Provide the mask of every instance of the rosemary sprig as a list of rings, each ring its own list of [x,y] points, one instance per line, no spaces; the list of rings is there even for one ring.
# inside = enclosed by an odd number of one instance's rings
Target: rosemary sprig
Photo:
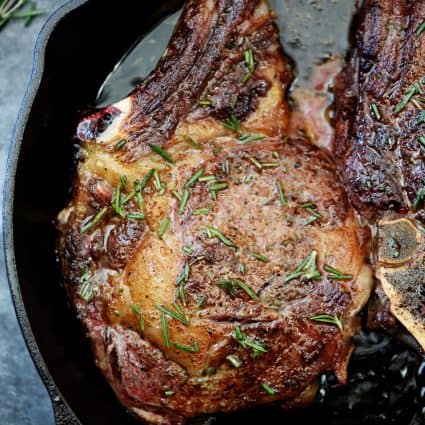
[[[217,284],[224,289],[228,291],[228,292],[233,298],[235,295],[235,291],[231,281],[224,280],[220,280]]]
[[[349,274],[345,274],[334,268],[328,265],[326,265],[322,268],[329,273],[327,276],[329,279],[334,280],[351,280],[353,277],[353,275]]]
[[[250,157],[248,158],[251,163],[256,167],[261,170],[263,167],[261,163],[254,157]]]
[[[287,202],[286,199],[282,186],[281,182],[278,179],[276,183],[279,195],[279,198],[281,206],[286,206]]]
[[[266,383],[262,383],[261,386],[264,391],[269,395],[274,395],[276,392],[276,390]]]
[[[123,148],[128,142],[128,140],[126,139],[122,139],[120,140],[115,144],[114,149],[115,150],[119,150]]]
[[[304,224],[304,226],[306,226],[322,218],[322,215],[316,211],[317,207],[315,204],[311,203],[307,203],[300,206],[302,208],[306,210],[311,216]]]
[[[80,278],[80,286],[79,293],[78,293],[81,298],[87,302],[89,302],[93,300],[97,292],[97,290],[90,281],[91,276],[91,272],[87,269]]]
[[[189,276],[190,270],[190,266],[188,262],[186,261],[182,272],[178,278],[176,282],[177,285],[179,285],[187,280]]]
[[[171,155],[159,146],[151,143],[148,144],[148,145],[152,150],[153,151],[159,155],[164,159],[170,163],[173,164],[177,163],[176,162],[171,156]]]
[[[129,306],[135,314],[139,316],[139,322],[140,330],[144,332],[145,324],[144,318],[141,311],[139,307],[133,304]]]
[[[222,165],[222,172],[226,175],[230,174],[230,164],[229,160],[225,160]]]
[[[183,311],[179,305],[175,303],[174,302],[174,306],[175,310],[172,310],[168,307],[161,305],[157,305],[156,308],[162,312],[164,314],[180,322],[186,326],[189,326],[190,323],[189,318]]]
[[[236,249],[238,248],[237,245],[228,238],[222,234],[219,230],[215,228],[210,226],[206,226],[205,228],[209,237],[215,237],[221,241],[224,244],[230,247],[232,247]]]
[[[284,280],[284,284],[294,279],[299,278],[302,280],[315,280],[320,279],[321,275],[317,267],[316,260],[317,262],[317,251],[313,250],[310,255],[303,260],[295,270],[287,275]]]
[[[179,215],[182,215],[184,212],[189,199],[190,193],[188,189],[184,189],[183,194],[181,198],[179,209],[178,211]]]
[[[188,352],[188,353],[192,353],[199,352],[199,346],[197,342],[196,341],[193,343],[193,347],[191,347],[187,345],[175,342],[173,342],[173,344],[178,350],[182,350]]]
[[[216,177],[213,175],[209,175],[207,176],[203,176],[199,178],[199,181],[202,182],[214,182],[216,181]]]
[[[266,256],[256,253],[252,253],[251,256],[262,262],[267,263],[269,262],[269,260]]]
[[[192,212],[192,215],[196,216],[207,215],[211,212],[214,207],[213,205],[209,205],[209,206],[202,208],[199,209]]]
[[[419,82],[416,82],[408,89],[403,98],[400,102],[396,107],[394,112],[397,114],[403,110],[413,97],[417,94],[421,93],[421,87]]]
[[[232,96],[230,104],[230,108],[233,109],[234,109],[237,103],[238,99],[238,94],[236,94]]]
[[[205,169],[204,168],[200,168],[196,173],[194,173],[192,177],[188,180],[184,186],[184,188],[188,188],[194,185],[203,175],[205,171]]]
[[[266,138],[267,136],[263,134],[257,134],[253,133],[255,134],[242,134],[239,136],[239,140],[244,144],[247,144],[256,141],[262,140]]]
[[[90,229],[96,226],[102,219],[108,210],[107,207],[104,207],[91,218],[82,225],[81,230],[82,233],[85,233]]]
[[[242,79],[243,84],[244,83],[250,79],[253,74],[255,70],[255,63],[254,58],[253,51],[251,48],[246,51],[244,55],[245,63],[246,64],[248,68],[248,72],[245,73]]]
[[[224,190],[228,188],[228,184],[224,182],[222,183],[214,183],[210,185],[210,191],[220,191]]]
[[[331,324],[337,326],[342,333],[343,331],[343,325],[341,319],[340,319],[336,316],[329,315],[327,314],[322,314],[324,315],[319,315],[311,317],[310,320],[318,322],[323,323]]]
[[[228,184],[226,183],[214,183],[210,185],[209,189],[211,193],[215,195],[213,198],[216,199],[216,192],[224,190],[228,188]]]
[[[168,350],[171,346],[170,343],[168,327],[167,315],[163,312],[161,314],[161,325],[163,336],[163,338],[167,349],[168,347]]]
[[[371,104],[371,109],[376,119],[379,120],[381,119],[381,116],[378,106],[374,103]]]
[[[120,183],[115,190],[111,201],[112,207],[116,213],[118,215],[122,218],[126,218],[126,213],[123,207],[123,205],[121,197],[121,192],[124,187],[125,187],[126,181],[126,177],[122,175]]]
[[[182,250],[185,254],[189,255],[193,254],[194,250],[191,246],[184,246],[183,245]]]
[[[207,99],[200,99],[199,101],[198,99],[198,104],[202,106],[213,106],[213,104],[211,100]]]
[[[32,21],[33,17],[46,13],[42,9],[37,9],[37,5],[35,1],[29,0],[0,0],[0,29],[7,24],[10,20],[15,19],[24,19],[24,24],[26,28]],[[21,12],[18,12],[26,5],[30,6],[28,9]]]
[[[415,34],[417,38],[418,37],[425,31],[425,20],[419,27],[416,32]]]
[[[238,133],[241,133],[241,129],[239,120],[238,119],[235,115],[231,115],[231,117],[226,119],[223,124],[223,126],[227,129],[234,131]]]
[[[154,175],[155,171],[154,169],[150,169],[144,178],[141,182],[140,184],[139,191],[142,192],[149,182],[153,175]]]
[[[182,285],[179,285],[177,290],[178,296],[180,299],[183,305],[185,306],[187,305],[186,301],[186,297],[184,284],[180,284]]]
[[[170,223],[170,218],[167,216],[166,218],[165,216],[161,222],[160,227],[158,234],[159,237],[161,238],[167,231],[169,227]]]
[[[132,213],[128,213],[127,215],[127,219],[138,221],[141,221],[145,219],[145,216],[143,212],[134,212]]]
[[[153,174],[153,184],[156,190],[160,196],[164,194],[165,192],[166,186],[165,184],[161,182],[158,170],[156,169],[154,169]]]
[[[256,294],[252,288],[251,288],[245,283],[239,280],[230,280],[232,281],[224,280],[219,280],[218,285],[222,287],[228,291],[229,292],[231,296],[235,296],[235,293],[234,288],[238,287],[248,294],[249,297],[257,301],[261,301],[257,294]]]
[[[263,345],[263,344],[259,342],[249,338],[244,334],[242,333],[241,328],[237,326],[235,329],[234,338],[243,348],[248,349],[248,348],[252,350],[253,351],[252,355],[255,360],[260,354],[268,352],[267,351],[267,350]]]
[[[178,201],[181,202],[182,198],[182,194],[181,196],[180,193],[176,190],[171,190],[172,195],[175,196]]]

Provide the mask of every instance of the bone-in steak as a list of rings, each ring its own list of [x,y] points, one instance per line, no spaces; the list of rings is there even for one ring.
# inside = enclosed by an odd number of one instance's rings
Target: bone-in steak
[[[166,53],[151,76],[126,99],[81,121],[78,130],[81,148],[72,201],[59,215],[60,255],[66,288],[92,343],[95,360],[123,404],[140,419],[159,424],[178,424],[199,414],[233,410],[276,401],[292,407],[305,401],[320,374],[333,371],[344,383],[348,358],[352,349],[351,338],[358,328],[358,313],[370,294],[371,273],[364,261],[368,233],[358,225],[331,160],[317,148],[302,140],[289,140],[285,137],[289,114],[285,96],[291,74],[280,45],[278,31],[265,0],[200,0],[187,3]]]
[[[367,0],[360,15],[355,48],[350,64],[340,76],[336,95],[337,111],[337,125],[335,151],[338,158],[339,170],[345,181],[353,203],[360,213],[372,224],[377,224],[376,253],[376,272],[389,299],[391,310],[396,316],[418,340],[425,347],[424,275],[425,271],[424,247],[425,193],[425,59],[425,0],[409,1],[405,0],[387,1]]]

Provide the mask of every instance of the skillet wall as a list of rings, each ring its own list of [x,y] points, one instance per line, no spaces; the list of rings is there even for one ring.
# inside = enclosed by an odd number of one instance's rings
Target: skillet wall
[[[78,118],[76,112],[93,103],[97,90],[115,64],[138,37],[149,31],[160,18],[177,8],[180,2],[176,0],[166,1],[90,0],[61,19],[51,35],[46,48],[44,73],[26,124],[17,166],[13,211],[16,264],[23,302],[23,306],[17,305],[18,315],[21,307],[25,309],[35,340],[35,346],[31,340],[31,332],[23,326],[24,333],[37,363],[37,346],[58,389],[83,424],[133,424],[138,423],[127,415],[94,365],[89,347],[82,335],[79,324],[68,306],[64,292],[59,286],[60,272],[55,257],[55,242],[56,234],[53,222],[56,215],[68,199],[71,184],[73,147],[72,138]],[[68,423],[68,418],[64,417],[64,423]]]

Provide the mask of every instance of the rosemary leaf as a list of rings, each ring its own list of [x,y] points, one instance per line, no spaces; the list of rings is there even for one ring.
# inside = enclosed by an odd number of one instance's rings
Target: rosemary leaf
[[[189,199],[190,194],[188,189],[184,189],[180,204],[178,212],[180,216],[181,215],[184,213],[187,203]]]
[[[198,102],[199,105],[204,106],[213,106],[213,104],[211,100],[207,99],[200,99]]]
[[[236,248],[237,250],[238,246],[234,243],[228,238],[222,234],[219,230],[215,228],[210,226],[206,226],[206,229],[210,237],[215,237],[221,241],[224,244],[230,247]]]
[[[320,279],[321,275],[317,267],[316,260],[317,262],[317,251],[313,250],[310,255],[303,260],[295,270],[295,271],[288,274],[284,280],[284,284],[294,279],[299,278],[302,280],[315,280]]]
[[[351,280],[353,277],[353,275],[349,274],[345,274],[334,268],[328,265],[326,265],[322,268],[329,273],[327,277],[332,280]]]
[[[310,318],[310,320],[318,322],[323,323],[331,324],[336,326],[341,330],[339,331],[343,332],[343,325],[341,320],[336,316],[328,315],[329,314],[325,314],[321,315],[318,315]]]
[[[251,254],[251,255],[258,260],[265,263],[269,262],[269,259],[265,256],[260,254],[254,253]]]
[[[82,225],[81,230],[82,233],[85,233],[90,229],[96,226],[102,219],[108,210],[107,207],[104,207],[91,218]]]
[[[278,179],[277,183],[277,187],[279,195],[279,198],[281,206],[286,206],[287,202],[285,196],[282,186],[281,182]]]
[[[123,148],[128,142],[128,140],[126,139],[122,139],[116,143],[114,147],[115,150],[119,150]]]
[[[161,314],[161,325],[162,329],[163,337],[165,344],[168,349],[171,347],[170,342],[168,328],[167,316],[163,311]]]
[[[192,353],[199,352],[199,346],[197,342],[194,342],[193,347],[191,347],[187,345],[175,342],[173,342],[173,344],[178,350],[182,350],[188,352],[188,353]]]
[[[241,129],[240,124],[238,118],[234,115],[230,116],[232,117],[226,119],[223,124],[223,126],[227,129],[234,131],[238,133],[241,133]]]
[[[262,383],[261,385],[264,391],[269,395],[274,395],[276,392],[276,390],[266,383]]]
[[[189,326],[190,322],[188,317],[181,309],[178,305],[179,304],[174,304],[175,310],[175,311],[172,310],[168,307],[161,305],[157,305],[156,308],[162,312],[164,314],[171,317],[180,322],[186,326]]]
[[[241,134],[239,137],[239,139],[243,144],[247,144],[252,142],[262,140],[266,138],[267,136],[263,134]]]
[[[194,185],[203,175],[205,171],[205,169],[204,168],[200,168],[186,183],[184,186],[184,188],[188,188]]]
[[[152,150],[153,151],[159,155],[164,159],[170,163],[175,164],[176,162],[166,151],[159,146],[151,143],[148,144],[148,145]]]
[[[169,227],[170,221],[170,219],[167,215],[161,222],[159,231],[158,236],[161,238],[167,231]]]

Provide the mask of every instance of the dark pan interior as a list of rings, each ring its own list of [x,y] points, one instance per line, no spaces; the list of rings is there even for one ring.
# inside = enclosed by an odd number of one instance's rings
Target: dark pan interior
[[[53,32],[47,45],[44,71],[39,89],[32,105],[28,106],[29,118],[26,124],[17,167],[13,211],[16,264],[23,303],[35,340],[34,350],[38,349],[57,388],[83,425],[138,424],[117,401],[112,391],[96,369],[89,347],[59,285],[60,273],[55,257],[55,229],[53,222],[57,213],[68,199],[72,173],[74,148],[71,140],[80,111],[93,104],[98,89],[115,64],[133,43],[163,18],[180,6],[181,1],[139,1],[123,0],[119,2],[90,0],[63,18]],[[360,340],[361,349],[356,352],[351,368],[352,379],[347,389],[328,391],[324,405],[322,396],[312,408],[283,414],[279,409],[261,408],[228,416],[224,415],[207,421],[219,425],[258,422],[289,425],[310,424],[419,424],[420,397],[417,392],[417,369],[421,361],[414,350],[384,335],[370,335]],[[332,381],[332,377],[323,380],[323,392]],[[391,401],[382,402],[382,392],[387,392]],[[73,423],[71,417],[65,417],[58,424]],[[30,345],[31,334],[24,326],[23,330]],[[375,375],[366,376],[369,370]],[[400,375],[400,369],[407,373]]]

